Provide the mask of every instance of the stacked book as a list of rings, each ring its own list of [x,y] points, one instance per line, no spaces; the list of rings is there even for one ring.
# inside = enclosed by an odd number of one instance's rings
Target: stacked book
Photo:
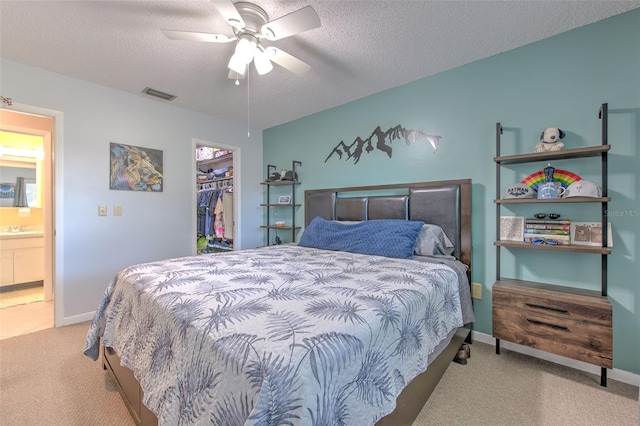
[[[570,232],[570,220],[564,220],[530,219],[525,219],[524,236],[524,243],[543,244],[566,245],[571,245]]]

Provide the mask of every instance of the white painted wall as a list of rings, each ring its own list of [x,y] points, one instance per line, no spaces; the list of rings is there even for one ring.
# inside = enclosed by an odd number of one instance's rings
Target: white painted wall
[[[262,199],[262,133],[254,130],[247,138],[246,123],[224,121],[140,95],[133,95],[4,59],[0,58],[0,94],[13,99],[13,110],[27,109],[52,110],[64,123],[56,123],[57,132],[54,140],[55,200],[55,270],[56,326],[90,319],[107,285],[119,270],[130,264],[195,254],[195,186],[193,140],[197,139],[211,144],[237,147],[242,154],[236,170],[239,239],[234,242],[237,250],[262,245],[262,212],[259,206]],[[109,142],[135,145],[163,151],[164,188],[162,193],[149,193],[109,190]],[[98,205],[108,205],[108,217],[98,217]],[[112,216],[114,203],[123,206],[122,217]]]

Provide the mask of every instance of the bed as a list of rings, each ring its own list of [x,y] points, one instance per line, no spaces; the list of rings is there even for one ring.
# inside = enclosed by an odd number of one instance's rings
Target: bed
[[[126,267],[114,277],[98,307],[87,336],[84,353],[92,359],[99,359],[115,381],[136,424],[305,425],[335,424],[410,425],[465,341],[469,341],[473,317],[469,287],[471,260],[471,180],[464,180],[312,190],[305,191],[305,228],[299,243],[160,261]],[[391,231],[390,244],[381,244],[381,250],[403,248],[399,253],[371,252],[378,234]],[[335,236],[363,232],[372,239],[364,244]],[[422,237],[424,254],[413,256]]]

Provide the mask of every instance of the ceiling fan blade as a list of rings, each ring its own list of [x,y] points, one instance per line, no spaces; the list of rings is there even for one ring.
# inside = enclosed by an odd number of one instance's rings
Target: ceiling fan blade
[[[295,57],[273,46],[266,47],[266,51],[269,55],[269,59],[284,68],[298,75],[304,75],[311,69],[310,65]]]
[[[221,34],[208,33],[194,32],[174,30],[169,30],[161,29],[162,33],[168,38],[174,40],[198,41],[203,42],[208,42],[225,43],[233,41],[237,39],[235,36],[231,37]]]
[[[266,39],[273,41],[278,40],[319,27],[321,24],[318,15],[310,5],[281,17],[262,26],[261,33]]]
[[[226,20],[228,24],[238,29],[241,29],[245,27],[245,23],[243,19],[236,8],[231,0],[212,0],[213,5],[214,5],[222,17]]]

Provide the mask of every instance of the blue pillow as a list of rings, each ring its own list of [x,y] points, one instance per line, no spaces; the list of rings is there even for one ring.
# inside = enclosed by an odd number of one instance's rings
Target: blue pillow
[[[415,244],[419,233],[425,222],[391,219],[371,220],[353,224],[345,224],[316,217],[309,224],[305,229],[298,245],[329,250],[334,250],[398,258],[412,258]]]

